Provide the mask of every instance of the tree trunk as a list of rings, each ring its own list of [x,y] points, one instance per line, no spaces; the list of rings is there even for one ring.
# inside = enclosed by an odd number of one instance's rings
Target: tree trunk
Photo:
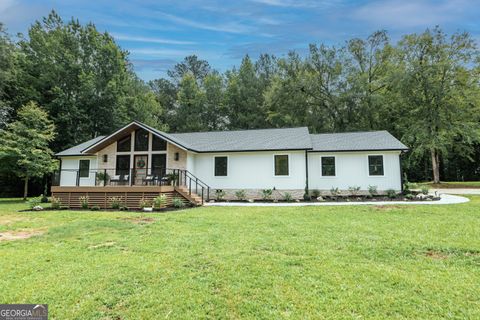
[[[24,193],[23,200],[26,200],[28,195],[28,177],[25,177],[24,184]]]
[[[440,176],[439,163],[440,161],[438,152],[432,148],[431,153],[432,168],[433,174],[433,183],[437,184],[440,183]]]

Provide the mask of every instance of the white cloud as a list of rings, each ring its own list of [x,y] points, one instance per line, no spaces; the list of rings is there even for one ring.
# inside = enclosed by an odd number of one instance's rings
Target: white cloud
[[[334,0],[326,0],[322,1],[318,0],[317,1],[313,0],[251,0],[251,1],[262,4],[271,6],[282,7],[299,7],[297,8],[303,7],[307,8],[320,7],[330,6],[334,4],[338,4],[338,1]]]
[[[235,33],[249,33],[253,31],[252,27],[234,22],[225,23],[217,24],[211,24],[197,21],[184,18],[170,14],[165,13],[161,12],[157,12],[157,15],[178,24],[189,26],[195,28],[207,30],[220,32]]]
[[[0,2],[0,14],[2,14],[10,8],[17,4],[15,0],[3,0],[1,1]]]
[[[163,49],[143,48],[136,48],[128,50],[131,54],[141,55],[156,56],[177,57],[186,56],[190,54],[194,53],[193,50],[185,50],[167,49]]]
[[[46,2],[41,2],[27,3],[17,0],[0,0],[0,20],[4,25],[9,33],[13,34],[19,32],[25,33],[30,25],[36,20],[44,16],[48,15],[51,9]]]
[[[150,37],[132,36],[123,34],[119,34],[113,33],[114,38],[119,40],[123,40],[136,42],[153,43],[165,44],[182,45],[189,45],[196,44],[196,42],[188,41],[184,41],[168,39],[155,37]]]
[[[400,0],[392,0],[388,1],[378,1],[366,4],[353,12],[353,18],[380,25],[383,27],[394,27],[392,28],[407,27],[432,26],[438,24],[442,24],[456,19],[460,15],[464,13],[468,6],[469,2],[462,0],[453,0],[431,1],[422,0],[418,1]]]

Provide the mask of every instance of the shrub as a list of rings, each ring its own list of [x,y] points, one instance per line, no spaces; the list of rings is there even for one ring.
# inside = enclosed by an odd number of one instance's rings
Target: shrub
[[[179,175],[176,173],[170,173],[166,175],[167,178],[169,182],[169,184],[175,184],[178,179],[179,179]]]
[[[293,197],[290,193],[286,192],[285,192],[283,196],[284,201],[289,202],[293,201]]]
[[[246,191],[244,190],[239,190],[235,192],[235,197],[236,195],[237,199],[241,201],[246,200]]]
[[[387,197],[391,199],[392,199],[396,198],[397,194],[397,192],[393,189],[389,189],[387,190],[386,191]]]
[[[317,198],[321,195],[321,194],[320,190],[316,189],[312,190],[311,193],[312,197]]]
[[[96,176],[97,184],[105,182],[108,183],[108,182],[110,178],[109,174],[105,172],[101,171],[100,171],[96,173]]]
[[[150,201],[149,201],[142,197],[139,201],[139,206],[142,210],[143,209],[146,207],[150,207],[151,205]]]
[[[100,209],[101,208],[97,205],[95,205],[90,208],[92,211],[99,211]]]
[[[351,195],[354,196],[358,195],[358,191],[359,192],[361,187],[359,186],[349,186],[348,189]]]
[[[88,209],[89,207],[89,197],[87,196],[82,196],[78,198],[80,199],[79,200],[82,208],[84,209]]]
[[[337,186],[336,188],[332,187],[330,190],[331,195],[334,196],[338,196],[340,193],[339,189]]]
[[[51,199],[51,208],[54,209],[60,209],[61,207],[61,203],[60,199],[52,196]]]
[[[429,188],[426,186],[422,186],[421,189],[421,193],[425,195],[428,195],[429,191]]]
[[[377,187],[378,186],[370,185],[368,187],[368,191],[371,197],[373,197],[378,194]]]
[[[263,200],[267,200],[271,199],[273,192],[273,190],[271,189],[265,189],[263,190],[262,191],[262,198]]]
[[[42,193],[41,199],[41,203],[48,203],[49,201],[48,196],[47,198],[46,193],[44,193],[43,195]]]
[[[185,206],[185,204],[181,198],[176,197],[172,199],[172,205],[176,208],[181,208]]]
[[[415,199],[414,198],[415,196],[413,194],[409,193],[405,195],[405,198],[409,200]]]
[[[225,191],[221,190],[222,189],[217,189],[216,192],[216,198],[219,202],[220,201],[224,200],[226,194]]]
[[[110,207],[117,210],[121,208],[123,204],[122,203],[122,197],[113,197],[109,198]]]
[[[32,209],[37,206],[40,205],[41,201],[41,196],[38,197],[30,198],[27,203],[28,203],[30,209]]]
[[[154,198],[153,201],[153,205],[155,209],[160,209],[166,207],[167,201],[167,197],[165,194],[161,194]]]

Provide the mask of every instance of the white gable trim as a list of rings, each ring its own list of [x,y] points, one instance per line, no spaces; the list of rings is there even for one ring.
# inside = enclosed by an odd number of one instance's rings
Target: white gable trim
[[[176,146],[184,150],[190,150],[190,149],[157,132],[156,132],[149,127],[142,124],[142,123],[135,121],[134,121],[117,130],[111,134],[105,137],[94,144],[82,150],[81,149],[81,153],[87,153],[92,149],[120,132],[125,130],[135,125],[141,127],[141,128],[146,130],[152,134],[163,139]]]

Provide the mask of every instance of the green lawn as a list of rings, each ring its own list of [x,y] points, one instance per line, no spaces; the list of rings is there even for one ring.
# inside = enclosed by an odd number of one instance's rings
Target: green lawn
[[[470,203],[450,206],[328,207],[236,208],[206,207],[167,213],[145,214],[151,220],[138,223],[139,213],[77,211],[19,212],[26,204],[12,200],[0,200],[0,233],[23,230],[45,233],[28,239],[0,242],[0,303],[48,303],[52,319],[153,319],[204,318],[321,319],[344,318],[351,319],[386,318],[429,319],[435,318],[480,319],[480,197],[472,197]]]
[[[417,183],[419,184],[417,185],[426,185],[433,188],[480,188],[480,181],[461,181],[457,182],[440,182],[439,184],[435,184],[432,182]]]

